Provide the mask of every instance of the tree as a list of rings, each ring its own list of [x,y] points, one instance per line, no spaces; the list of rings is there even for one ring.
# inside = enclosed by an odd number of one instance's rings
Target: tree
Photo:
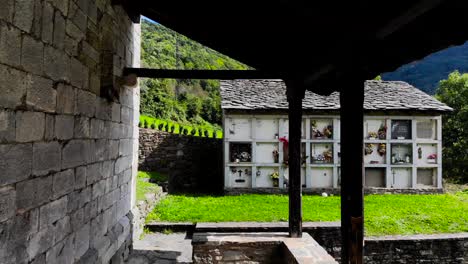
[[[141,83],[141,113],[147,115],[158,118],[189,123],[206,125],[207,121],[215,126],[222,124],[219,89],[219,80],[206,80],[184,79],[171,80],[167,79],[144,79]],[[209,69],[213,70],[220,69],[249,69],[249,67],[226,56],[208,48],[158,24],[153,24],[147,21],[142,21],[142,63],[144,67],[164,69]]]
[[[202,107],[201,99],[198,99],[200,98],[194,96],[190,96],[187,101],[187,108],[186,112],[187,118],[191,120],[199,115],[200,115]]]
[[[444,176],[445,177],[459,183],[468,183],[468,73],[461,74],[457,71],[450,73],[446,80],[441,80],[436,93],[436,98],[453,108],[453,112],[443,115],[443,154]]]

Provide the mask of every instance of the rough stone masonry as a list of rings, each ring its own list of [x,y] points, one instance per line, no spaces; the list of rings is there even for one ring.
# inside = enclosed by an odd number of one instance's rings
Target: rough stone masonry
[[[118,85],[123,67],[127,66],[138,67],[140,58],[140,30],[120,7],[111,6],[111,0],[2,0],[0,10],[0,263],[61,263],[121,263],[131,243],[132,222],[131,209],[134,203],[134,185],[137,166],[139,95],[138,89],[123,88]]]

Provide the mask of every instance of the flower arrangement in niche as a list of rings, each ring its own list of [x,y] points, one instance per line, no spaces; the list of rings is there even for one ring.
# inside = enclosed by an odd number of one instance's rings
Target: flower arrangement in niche
[[[434,153],[429,155],[428,154],[427,161],[429,163],[436,163],[437,155],[438,154]]]
[[[386,139],[387,126],[383,124],[382,124],[379,129],[377,133],[378,134],[378,138],[381,139]]]
[[[273,182],[273,187],[279,187],[279,173],[278,171],[274,171],[274,172],[270,174],[270,176]]]
[[[312,138],[315,139],[322,139],[324,138],[329,139],[333,137],[333,127],[332,125],[328,125],[324,127],[322,131],[317,127],[317,124],[316,120],[312,120],[311,122]]]
[[[377,150],[380,156],[384,156],[386,153],[386,144],[384,143],[380,143],[378,146],[378,150]]]
[[[328,125],[328,126],[324,128],[323,133],[324,136],[328,138],[332,138],[333,136],[333,127],[330,125]]]
[[[327,149],[329,150],[325,150],[323,153],[324,161],[327,163],[332,163],[333,159],[333,153],[331,149]]]
[[[365,144],[365,155],[369,155],[373,153],[373,144]]]
[[[274,179],[279,179],[279,172],[278,171],[274,171],[274,172],[270,174],[271,178]]]
[[[280,139],[279,137],[279,141],[283,143],[283,163],[286,165],[288,165],[289,153],[288,149],[289,145],[288,139],[285,137],[281,137]]]
[[[369,132],[368,135],[368,139],[377,139],[378,135],[376,132]]]

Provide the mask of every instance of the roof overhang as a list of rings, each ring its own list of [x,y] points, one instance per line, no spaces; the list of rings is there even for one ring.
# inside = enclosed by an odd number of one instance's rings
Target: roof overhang
[[[288,78],[302,80],[305,87],[322,94],[340,89],[349,77],[358,75],[363,79],[371,79],[383,72],[391,71],[400,66],[450,46],[464,43],[468,38],[468,21],[466,17],[468,10],[468,0],[419,0],[373,1],[369,0],[336,2],[332,1],[321,1],[303,2],[278,0],[261,3],[243,0],[223,2],[207,1],[166,1],[118,0],[134,17],[136,13],[146,16],[176,31],[212,48],[247,64],[259,70]]]

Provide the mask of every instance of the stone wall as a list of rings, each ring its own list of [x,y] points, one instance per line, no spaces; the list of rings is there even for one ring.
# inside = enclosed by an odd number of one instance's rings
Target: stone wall
[[[403,236],[365,237],[364,256],[365,263],[375,264],[386,263],[424,263],[461,264],[468,263],[468,233],[460,233],[456,234],[413,235]],[[341,233],[339,224],[330,223],[322,226],[304,228],[304,231],[308,233],[332,256],[339,261],[341,257]]]
[[[364,257],[365,263],[375,264],[386,263],[430,263],[459,264],[468,263],[468,233],[460,233],[458,234],[413,235],[405,236],[366,237],[364,244]],[[341,257],[341,232],[339,224],[319,226],[315,228],[309,228],[305,229],[326,251],[338,261]]]
[[[3,0],[0,10],[0,263],[108,263],[119,248],[123,253],[129,246],[131,235],[131,211],[137,159],[136,153],[138,134],[139,90],[119,87],[119,76],[124,66],[139,66],[140,25],[133,25],[122,8],[111,6],[111,0]]]
[[[333,264],[337,263],[311,236],[306,233],[300,238],[290,238],[286,232],[265,232],[257,233],[253,232],[243,233],[202,233],[195,232],[192,240],[193,252],[193,262],[198,264],[251,263],[277,264],[290,263],[322,263]]]
[[[222,149],[222,140],[213,138],[198,137],[168,133],[163,131],[140,128],[139,153],[139,169],[146,171],[157,171],[169,174],[169,192],[181,190],[202,191],[212,192],[217,191],[221,192],[223,184]]]
[[[462,233],[460,234],[417,235],[407,236],[372,237],[365,239],[365,263],[373,264],[388,263],[426,263],[449,264],[463,264],[468,263],[468,233]]]
[[[159,188],[154,192],[146,193],[145,195],[145,199],[141,201],[137,201],[135,206],[133,210],[133,234],[132,236],[134,240],[140,239],[140,237],[144,230],[147,215],[149,214],[165,195],[166,193],[163,192],[161,187],[157,187]]]
[[[455,234],[413,235],[401,236],[393,236],[365,237],[364,254],[365,263],[377,264],[384,263],[428,263],[461,264],[468,263],[468,233],[457,233]],[[257,232],[265,233],[272,232],[287,232],[288,228],[287,222],[270,222],[266,223],[250,222],[225,222],[223,223],[197,223],[194,229],[195,233],[238,234],[253,234]],[[339,222],[303,222],[303,233],[307,233],[334,258],[339,261],[341,257],[341,231]]]

